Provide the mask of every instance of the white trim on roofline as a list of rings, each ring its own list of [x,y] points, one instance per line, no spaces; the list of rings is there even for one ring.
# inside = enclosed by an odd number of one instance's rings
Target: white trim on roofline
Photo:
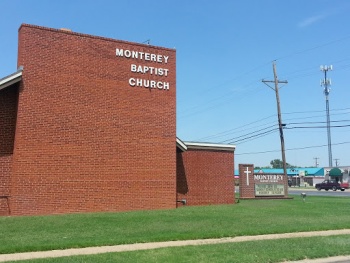
[[[176,144],[179,149],[184,152],[185,151],[187,150],[187,146],[183,143],[185,142],[183,142],[178,138],[176,138]]]
[[[22,79],[22,69],[21,69],[17,71],[16,72],[5,77],[0,79],[0,90],[1,90],[9,86],[18,82]]]
[[[234,152],[236,147],[235,145],[227,144],[219,144],[211,143],[193,142],[184,142],[188,149],[193,149],[210,150],[229,151],[230,151]]]

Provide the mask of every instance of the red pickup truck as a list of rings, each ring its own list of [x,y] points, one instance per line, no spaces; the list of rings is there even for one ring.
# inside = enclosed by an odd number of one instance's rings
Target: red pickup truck
[[[319,183],[315,185],[315,187],[319,192],[321,189],[325,189],[326,191],[330,190],[330,189],[334,191],[339,190],[343,191],[346,189],[339,184],[339,183],[334,180],[325,180],[321,183]]]

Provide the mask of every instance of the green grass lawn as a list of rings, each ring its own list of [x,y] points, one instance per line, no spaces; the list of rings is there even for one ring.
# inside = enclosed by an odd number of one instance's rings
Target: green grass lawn
[[[350,199],[333,197],[307,197],[306,203],[302,201],[299,195],[292,200],[241,200],[239,204],[230,205],[192,207],[184,207],[172,210],[125,212],[121,213],[103,213],[48,216],[14,217],[0,217],[0,238],[1,242],[0,253],[8,253],[57,249],[146,242],[210,238],[265,234],[350,228]]]

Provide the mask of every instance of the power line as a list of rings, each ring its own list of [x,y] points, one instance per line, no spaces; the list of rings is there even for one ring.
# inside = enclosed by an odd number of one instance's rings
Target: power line
[[[323,47],[330,45],[334,43],[340,42],[346,40],[350,38],[350,35],[347,36],[340,39],[335,40],[319,45],[313,47],[298,51],[292,53],[288,55],[286,55],[276,59],[277,60],[281,60],[292,56],[297,55],[311,51]]]
[[[283,75],[284,78],[288,78],[290,80],[310,76],[319,74],[319,72],[310,67],[302,70],[300,70],[294,71],[288,74]],[[332,64],[337,66],[337,71],[346,69],[350,68],[350,64],[340,65],[336,65],[338,64],[336,63],[342,62],[348,60],[350,60],[350,58],[346,58],[348,59],[337,60],[339,61],[333,61]],[[300,73],[295,75],[294,74],[294,73]]]
[[[237,144],[237,143],[241,144],[248,141],[251,141],[251,139],[255,139],[271,134],[272,132],[276,132],[278,129],[279,128],[275,128],[261,133],[255,134],[253,133],[259,132],[257,131],[249,134],[254,134],[255,135],[249,136],[243,135],[236,138],[232,138],[224,141],[218,142],[220,143]],[[327,127],[325,126],[310,126],[306,127],[303,126],[299,127],[285,127],[283,128],[288,130],[301,129],[318,129],[322,128],[323,129]],[[330,126],[333,128],[339,128],[350,127],[350,123],[349,125],[338,125]],[[242,139],[237,139],[240,138]]]
[[[285,127],[285,129],[307,129],[320,128],[324,129],[322,128],[337,128],[350,127],[350,125],[336,125],[330,126],[326,125],[328,126],[307,126],[291,127]]]
[[[303,111],[293,112],[289,112],[283,113],[284,115],[295,114],[310,113],[325,112],[325,110],[317,110],[313,111]],[[337,111],[350,110],[350,108],[343,108],[339,109],[333,109],[330,111]]]
[[[301,129],[318,129],[322,128],[323,129],[328,127],[326,126],[312,126],[306,127],[303,126],[299,127],[285,127],[283,128],[288,130]],[[241,141],[247,142],[248,139],[256,137],[254,136],[249,136],[247,137],[236,141],[232,141],[228,143],[235,143]],[[350,127],[350,123],[349,125],[338,125],[330,126],[333,128],[339,128]],[[274,130],[275,131],[278,129],[276,128],[277,129],[273,129],[270,131]],[[263,135],[267,134],[265,133],[260,133]],[[258,135],[256,135],[256,136],[261,135],[259,133]]]
[[[202,105],[193,106],[189,108],[179,112],[179,115],[185,115],[183,116],[179,116],[180,119],[183,118],[195,115],[200,113],[211,109],[218,105],[220,105],[223,103],[216,103],[215,105],[208,107],[207,106],[215,101],[219,101],[223,98],[227,98],[228,94],[230,96],[236,94],[231,91],[220,96],[214,99],[207,101]],[[290,55],[282,56],[276,60],[280,60],[291,56],[296,54],[300,54],[329,45],[346,40],[346,39],[350,38],[350,35],[342,38],[327,42],[321,45],[316,46],[289,54]],[[219,85],[213,86],[200,93],[203,94],[218,87],[224,86],[228,82],[249,74],[265,66],[271,62],[266,62],[254,68],[236,76],[230,79]],[[303,71],[308,71],[312,68],[307,68],[307,69],[295,71],[290,74],[298,72],[302,72],[302,74],[294,76],[287,76],[288,79],[294,79],[302,77],[314,75],[318,74],[317,71],[312,71],[308,73],[303,73]],[[339,70],[350,68],[350,64],[345,65],[339,66],[336,68]],[[340,60],[334,61],[333,64],[349,60],[350,58],[343,58]],[[203,106],[207,108],[193,112],[194,109],[199,109]],[[257,81],[242,86],[243,88],[251,85]],[[188,114],[183,114],[188,111],[192,111]],[[229,101],[229,99],[225,99],[224,101]],[[253,89],[252,92],[257,89]],[[243,94],[246,95],[248,94]]]
[[[223,143],[225,142],[231,144],[236,143],[242,141],[248,140],[249,139],[254,138],[258,136],[265,135],[272,132],[273,131],[274,133],[277,129],[278,128],[273,128],[273,129],[253,135],[245,137],[245,138],[233,140],[231,139],[221,142]],[[244,136],[239,136],[242,137]],[[255,131],[254,133],[256,133]]]
[[[231,101],[231,96],[236,95],[233,90],[229,92],[224,94],[218,97],[205,102],[203,105],[196,105],[179,112],[179,118],[181,119],[196,115],[209,110],[217,107],[218,106],[224,105],[225,102],[230,101]],[[290,79],[294,79],[318,74],[317,72],[313,72],[311,73],[307,73],[300,75],[299,75],[292,77],[287,77]],[[256,89],[252,89],[245,92],[243,97],[247,96],[251,93],[256,91],[260,89],[258,88],[254,88]],[[242,86],[241,90],[242,89],[251,85],[257,82],[258,81],[254,81],[250,83]],[[350,64],[340,67],[338,67],[339,70],[344,69],[350,68]],[[202,109],[200,109],[204,107],[206,108]],[[186,115],[186,112],[190,112],[188,113]],[[221,99],[226,98],[223,100]]]
[[[238,127],[231,129],[218,133],[197,139],[196,141],[200,141],[228,136],[236,131],[236,133],[247,131],[258,128],[264,126],[266,126],[265,127],[255,131],[245,134],[227,139],[221,141],[218,143],[221,143],[229,141],[234,141],[234,140],[247,135],[258,132],[265,129],[270,128],[277,124],[273,121],[263,124],[247,128],[246,127],[256,123],[258,123],[271,118],[276,116],[275,115],[271,115],[262,119],[248,123]],[[286,129],[291,128],[287,126],[289,125],[302,124],[321,123],[325,123],[324,121],[320,122],[286,122],[286,121],[291,120],[306,119],[310,119],[310,118],[314,119],[317,117],[324,117],[324,115],[320,115],[314,116],[316,115],[307,117],[299,118],[293,118],[285,119],[286,126]],[[312,111],[296,112],[284,113],[284,115],[291,114],[311,113],[316,112],[324,112],[324,110],[320,111]],[[335,109],[331,111],[339,112],[338,111],[350,110],[350,108],[343,108],[339,109]],[[350,120],[333,120],[335,121],[330,121],[333,123],[350,121]],[[340,113],[338,114],[332,114],[332,116],[346,114],[348,113]],[[269,125],[272,124],[274,125]]]
[[[216,98],[206,101],[204,105],[199,105],[193,106],[189,108],[179,112],[180,117],[178,118],[183,118],[195,115],[219,106],[223,105],[223,102],[228,101],[232,101],[230,96],[236,95],[237,94],[232,91],[230,91]],[[253,89],[249,90],[245,90],[244,96],[248,96],[249,94],[253,92],[257,93],[256,91],[260,90],[260,88],[256,87]],[[255,83],[259,81],[260,80],[257,80],[243,86],[239,89],[243,89],[250,86]],[[189,113],[185,114],[185,113],[189,111],[191,111]],[[221,99],[226,98],[223,100]],[[204,109],[200,109],[203,108],[204,106]]]
[[[262,64],[258,66],[257,66],[252,69],[242,73],[232,78],[227,79],[226,81],[222,83],[209,88],[203,91],[201,91],[201,94],[204,94],[211,90],[215,89],[219,87],[223,86],[232,81],[235,80],[239,79],[239,78],[249,74],[265,66],[271,62],[267,62]]]
[[[324,115],[315,115],[313,116],[304,117],[300,118],[301,117],[295,118],[291,118],[285,120],[287,121],[294,120],[305,119],[309,119],[322,118],[320,117],[324,118]],[[347,111],[346,113],[344,113],[332,114],[332,116],[340,115],[349,114]]]
[[[309,146],[293,148],[286,149],[286,151],[302,150],[316,148],[326,147],[328,145],[317,145],[315,146]],[[235,157],[237,155],[246,155],[251,154],[249,155],[256,154],[261,154],[274,152],[278,152],[281,150],[270,150],[266,151],[255,152],[239,153],[235,153]],[[331,145],[337,146],[335,145],[340,145],[349,144],[350,142],[343,142],[339,143],[334,143]]]
[[[251,132],[247,134],[246,134],[236,137],[222,141],[222,143],[229,141],[230,141],[242,138],[243,137],[248,136],[254,134],[258,132],[260,132],[264,130],[268,129],[274,126],[276,125],[273,125],[273,126],[269,126],[264,128],[257,131]]]
[[[285,125],[298,124],[314,124],[327,123],[324,121],[320,122],[302,122],[288,123]],[[341,122],[349,122],[350,120],[334,120],[329,122],[333,123],[332,122],[334,123]]]
[[[256,126],[250,128],[246,128],[246,127],[259,122],[263,121],[272,117],[275,117],[275,115],[270,115],[270,116],[260,119],[256,121],[251,122],[235,128],[231,129],[218,133],[205,137],[198,139],[199,141],[207,139],[211,139],[228,135],[238,130],[240,132],[253,129],[254,128],[256,128],[267,125],[267,124],[264,124]],[[244,128],[243,130],[239,130],[242,128]],[[267,123],[269,124],[271,123]]]
[[[278,128],[274,129],[276,130],[272,130],[269,132],[267,132],[261,135],[255,137],[249,140],[248,142],[250,142],[254,140],[258,139],[262,137],[264,137],[271,134],[276,133],[278,132]],[[243,142],[233,143],[236,145],[240,145],[248,141],[241,141]],[[231,144],[233,144],[232,142]]]
[[[265,132],[260,132],[260,131],[273,127],[274,126],[268,126],[263,129],[246,134],[236,137],[231,138],[223,141],[218,142],[220,143],[224,143],[235,144],[238,142],[245,142],[250,139],[258,137],[258,138],[276,131],[277,129],[278,128],[274,128],[269,130]],[[325,126],[303,126],[289,127],[287,126],[283,128],[287,130],[302,129],[323,129],[327,127]],[[350,123],[349,125],[336,125],[330,126],[333,128],[339,128],[350,127]],[[255,134],[258,132],[259,132],[261,133]],[[349,121],[350,121],[350,120],[346,120]],[[338,121],[333,121],[336,122]],[[302,124],[304,123],[299,123]]]

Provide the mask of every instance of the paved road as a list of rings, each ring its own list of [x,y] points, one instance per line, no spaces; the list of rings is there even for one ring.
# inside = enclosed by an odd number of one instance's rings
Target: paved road
[[[350,189],[346,189],[345,191],[336,190],[338,191],[326,191],[324,190],[318,191],[314,188],[295,187],[293,186],[288,188],[288,194],[295,195],[299,195],[303,192],[307,194],[307,196],[331,196],[346,197],[350,197]],[[239,186],[236,186],[235,188],[235,192],[238,193],[239,193]]]
[[[302,192],[307,194],[309,196],[331,196],[346,197],[350,197],[350,189],[346,189],[345,191],[336,190],[338,191],[326,191],[324,190],[318,191],[315,189],[306,188],[300,187],[289,187],[288,192],[290,194],[296,195],[300,195]]]

